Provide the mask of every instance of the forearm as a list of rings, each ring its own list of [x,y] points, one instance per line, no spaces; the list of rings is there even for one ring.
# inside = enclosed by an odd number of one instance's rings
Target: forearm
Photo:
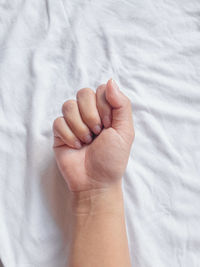
[[[98,189],[88,192],[72,193],[71,198],[72,210],[71,233],[69,255],[69,267],[131,267],[130,261],[124,215],[124,208],[121,184],[119,184],[107,189]]]

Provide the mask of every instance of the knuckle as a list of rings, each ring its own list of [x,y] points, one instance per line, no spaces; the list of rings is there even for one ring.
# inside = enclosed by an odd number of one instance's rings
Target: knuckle
[[[89,94],[93,94],[94,92],[93,93],[92,89],[88,88],[83,88],[78,91],[76,97],[77,95],[77,99],[81,97]]]
[[[76,105],[76,101],[74,100],[69,100],[65,102],[62,106],[62,111],[63,113],[68,112],[72,110],[73,110],[74,106]]]
[[[70,135],[66,135],[68,136],[65,136],[66,141],[68,145],[73,145],[76,140],[76,138]]]
[[[61,122],[61,117],[56,118],[53,122],[53,130],[57,130],[59,128],[60,120]]]
[[[106,89],[106,84],[102,84],[98,86],[96,92],[99,93],[100,93]]]
[[[63,137],[64,142],[69,146],[71,146],[69,147],[73,146],[74,142],[75,144],[76,137],[71,135],[72,134],[67,133],[63,133],[62,137]]]
[[[103,94],[106,89],[106,84],[102,84],[98,86],[96,92],[97,95],[100,96]]]

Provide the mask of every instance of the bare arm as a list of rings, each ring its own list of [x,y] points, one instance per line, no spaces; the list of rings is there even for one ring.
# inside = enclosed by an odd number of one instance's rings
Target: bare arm
[[[130,267],[130,260],[125,225],[122,192],[120,183],[116,188],[101,190],[95,190],[88,195],[88,191],[78,196],[73,196],[73,211],[70,252],[69,257],[69,267],[87,267],[91,266],[100,267]]]
[[[70,190],[70,198],[72,215],[71,218],[70,241],[69,258],[69,267],[131,267],[125,224],[123,199],[121,183],[123,174],[127,163],[132,142],[134,138],[134,134],[131,105],[127,97],[120,91],[116,87],[115,81],[109,80],[107,84],[99,86],[95,94],[91,89],[86,88],[79,91],[77,95],[77,101],[67,101],[62,107],[63,117],[57,118],[54,122],[54,149],[58,166]],[[90,134],[92,138],[85,138],[89,136]],[[77,143],[78,141],[80,145],[78,148]],[[100,129],[96,126],[99,125]]]

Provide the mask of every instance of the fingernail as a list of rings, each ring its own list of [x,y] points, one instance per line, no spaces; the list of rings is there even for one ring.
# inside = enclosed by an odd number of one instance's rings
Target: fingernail
[[[120,92],[119,91],[119,87],[113,78],[112,80],[111,78],[111,82],[112,86],[116,93]]]
[[[94,125],[93,131],[95,134],[99,134],[101,130],[101,126],[100,125],[96,125],[95,127]]]
[[[92,137],[89,133],[84,139],[86,143],[90,143],[92,141]]]
[[[103,119],[103,123],[105,128],[108,128],[111,124],[111,119],[109,115],[105,115]]]
[[[80,149],[82,146],[80,142],[81,141],[76,140],[78,141],[75,141],[75,147],[78,149]]]

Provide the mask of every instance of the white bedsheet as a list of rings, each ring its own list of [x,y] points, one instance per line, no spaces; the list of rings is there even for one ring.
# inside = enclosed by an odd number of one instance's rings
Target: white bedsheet
[[[52,148],[52,121],[61,114],[61,106],[64,101],[75,96],[78,89],[85,87],[95,88],[112,77],[117,81],[124,92],[131,98],[136,135],[129,162],[124,178],[124,194],[128,236],[133,267],[200,267],[200,0],[108,0],[104,1],[94,0],[0,0],[0,7],[0,234],[0,258],[5,267],[66,267],[67,231],[68,227],[67,198],[67,190],[55,164]]]

